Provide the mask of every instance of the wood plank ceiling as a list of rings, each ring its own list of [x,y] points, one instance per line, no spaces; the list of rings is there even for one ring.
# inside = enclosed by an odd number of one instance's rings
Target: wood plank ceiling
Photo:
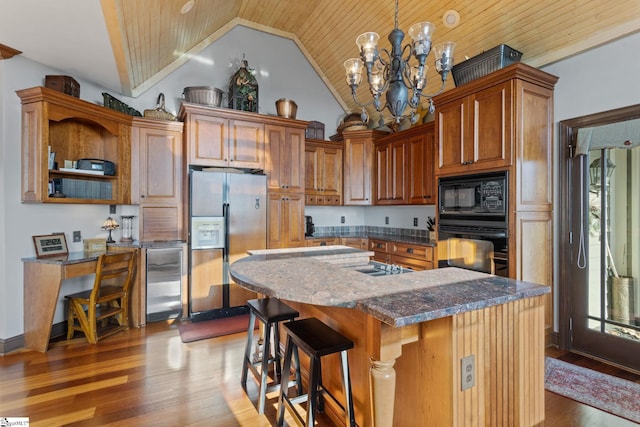
[[[364,31],[376,31],[381,35],[380,47],[390,47],[386,38],[394,24],[395,0],[196,0],[188,13],[179,13],[188,0],[100,0],[108,27],[124,93],[134,97],[163,78],[236,25],[243,25],[293,39],[345,109],[357,111],[345,82],[343,61],[358,54],[354,39]],[[455,54],[456,63],[503,43],[524,53],[522,61],[537,68],[640,30],[640,2],[636,0],[609,2],[598,0],[430,0],[399,0],[399,28],[406,32],[414,22],[431,21],[436,25],[434,44],[450,40],[457,42]],[[444,13],[452,9],[459,13],[460,25],[448,29],[443,23]],[[440,80],[432,65],[434,57],[430,55],[429,83],[426,91],[433,92],[440,84]],[[451,78],[446,88],[455,87]],[[611,58],[607,63],[615,65],[615,59]],[[362,96],[366,96],[365,88],[361,88]]]

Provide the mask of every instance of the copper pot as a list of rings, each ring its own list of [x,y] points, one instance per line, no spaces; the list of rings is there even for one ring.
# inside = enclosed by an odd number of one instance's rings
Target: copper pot
[[[277,114],[279,117],[295,119],[297,111],[297,105],[294,101],[283,98],[281,98],[276,101],[276,106]]]

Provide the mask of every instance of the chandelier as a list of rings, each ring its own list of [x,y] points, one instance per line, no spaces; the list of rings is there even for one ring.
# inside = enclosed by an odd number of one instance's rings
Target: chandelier
[[[408,29],[413,42],[402,47],[404,32],[398,28],[398,0],[395,1],[395,27],[387,37],[392,47],[391,52],[383,48],[384,58],[380,55],[377,45],[380,36],[374,32],[364,33],[357,37],[356,42],[360,50],[360,58],[351,58],[344,62],[347,83],[351,89],[353,99],[358,106],[362,107],[362,120],[367,121],[366,107],[372,104],[378,112],[388,109],[397,125],[406,117],[404,113],[407,107],[411,109],[410,120],[413,125],[417,120],[415,111],[421,103],[421,98],[429,98],[429,111],[433,112],[434,106],[431,98],[443,92],[447,76],[453,65],[454,42],[446,42],[434,47],[435,55],[435,66],[442,79],[442,86],[438,92],[427,95],[422,93],[427,83],[427,67],[425,63],[432,47],[431,36],[436,26],[429,22],[416,23]],[[366,68],[368,85],[373,99],[367,103],[359,103],[356,91],[362,81],[363,68]],[[381,97],[386,91],[384,105],[381,101]],[[409,62],[414,57],[417,63],[413,65]],[[409,98],[409,89],[412,93]]]

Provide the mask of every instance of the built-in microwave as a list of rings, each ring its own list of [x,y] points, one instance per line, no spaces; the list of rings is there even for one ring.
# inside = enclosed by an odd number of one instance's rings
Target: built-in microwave
[[[438,213],[439,225],[464,226],[468,225],[495,228],[507,228],[508,210],[508,171],[501,171],[491,173],[440,178],[438,182]]]

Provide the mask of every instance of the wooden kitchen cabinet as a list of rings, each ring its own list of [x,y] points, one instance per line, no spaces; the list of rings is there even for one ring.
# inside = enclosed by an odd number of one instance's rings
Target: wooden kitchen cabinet
[[[550,286],[552,291],[546,297],[545,334],[549,343],[553,329],[553,181],[553,92],[557,77],[519,62],[435,97],[437,150],[436,175],[459,175],[487,170],[507,170],[509,191],[509,239],[508,243],[509,274],[511,278]]]
[[[415,270],[426,270],[435,268],[435,248],[431,246],[425,246],[416,244],[412,244],[400,242],[390,242],[390,255],[391,263]]]
[[[342,237],[341,240],[341,245],[352,247],[358,249],[364,250],[368,250],[368,239],[366,238],[348,237]]]
[[[435,247],[411,243],[391,241],[369,238],[369,250],[375,253],[372,260],[390,264],[394,264],[417,271],[431,269],[435,268]]]
[[[409,161],[407,140],[402,137],[399,140],[396,136],[389,138],[384,138],[375,142],[375,202],[376,205],[403,205],[408,203],[408,186],[409,172],[407,166]]]
[[[174,121],[163,121],[135,117],[132,122],[132,204],[139,204],[139,241],[172,240],[186,240],[186,233],[183,190],[185,176],[183,160],[183,123]]]
[[[344,145],[343,165],[344,169],[343,182],[343,205],[373,205],[373,196],[372,191],[374,183],[374,141],[386,135],[387,132],[371,130],[363,130],[361,131],[344,131],[342,134]]]
[[[318,238],[306,239],[306,247],[323,246],[341,245],[340,239],[339,237],[329,237],[325,238]]]
[[[22,184],[21,193],[23,202],[49,203],[117,204],[129,204],[131,200],[131,166],[130,162],[131,140],[131,116],[77,98],[42,86],[16,91],[22,102]],[[114,176],[62,171],[65,159],[75,161],[83,158],[106,160],[116,165]],[[58,169],[48,169],[49,150],[55,154],[55,160],[58,164]],[[53,195],[52,188],[63,188],[60,193]]]
[[[305,148],[305,140],[304,129],[277,125],[265,125],[266,143],[266,151],[268,154],[266,158],[265,171],[267,175],[267,187],[269,191],[300,192],[304,192],[305,168],[304,170]]]
[[[384,263],[390,263],[389,248],[389,242],[385,240],[382,240],[370,238],[368,240],[368,246],[369,251],[373,251],[375,253],[371,258],[372,260]]]
[[[407,131],[405,135],[408,147],[408,163],[409,169],[408,176],[408,204],[413,205],[418,205],[423,204],[428,205],[435,204],[435,182],[434,169],[435,157],[434,153],[435,149],[434,135],[435,137],[434,122],[414,127]]]
[[[311,140],[307,140],[305,147],[305,189],[306,205],[325,205],[338,206],[342,204],[342,182],[343,170],[342,165],[343,155],[342,142]]]
[[[230,167],[262,170],[265,166],[265,147],[264,124],[260,115],[232,110],[209,107],[202,105],[186,103],[182,103],[179,114],[180,119],[185,122],[186,148],[186,158],[187,164],[207,167]]]
[[[438,137],[436,171],[436,175],[473,172],[510,166],[512,162],[511,150],[513,137],[512,132],[512,81],[507,81],[452,99],[443,95],[434,99],[436,106],[436,130]]]
[[[293,247],[304,247],[306,244],[304,233],[304,208],[305,206],[304,193],[296,193],[268,192],[267,245],[269,249]]]
[[[404,131],[398,132],[382,138],[375,142],[375,201],[375,205],[411,205],[435,204],[434,183],[434,164],[435,160],[434,151],[434,122],[416,126]]]

